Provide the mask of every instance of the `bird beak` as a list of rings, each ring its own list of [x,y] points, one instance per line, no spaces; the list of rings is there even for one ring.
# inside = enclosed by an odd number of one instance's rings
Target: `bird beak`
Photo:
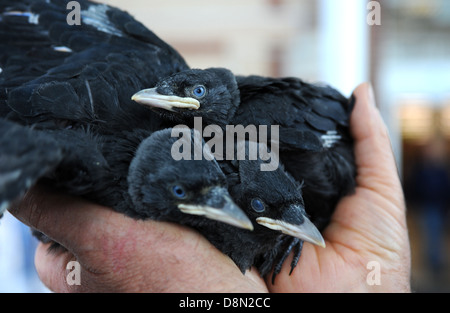
[[[319,231],[313,223],[304,215],[304,222],[300,225],[296,225],[286,222],[282,220],[275,220],[270,218],[264,217],[260,217],[256,219],[257,223],[270,229],[280,231],[284,234],[292,236],[325,248],[325,242],[322,236]]]
[[[202,215],[210,219],[229,224],[244,229],[253,230],[253,224],[247,216],[232,200],[228,193],[227,189],[219,187],[213,187],[205,196],[205,204],[179,204],[178,207],[183,213],[195,215]]]
[[[140,104],[156,108],[161,108],[170,111],[174,111],[173,108],[186,109],[191,109],[195,110],[199,109],[200,105],[199,101],[193,98],[187,97],[181,97],[175,96],[163,95],[157,92],[157,88],[151,88],[142,90],[133,95],[131,99],[136,102]]]

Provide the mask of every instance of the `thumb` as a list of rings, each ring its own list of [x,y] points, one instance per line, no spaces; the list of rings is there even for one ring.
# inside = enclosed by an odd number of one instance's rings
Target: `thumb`
[[[366,83],[360,85],[355,89],[354,93],[357,103],[353,111],[350,123],[353,138],[355,139],[355,151],[356,163],[358,170],[358,174],[356,178],[358,186],[372,190],[374,190],[387,197],[392,197],[390,200],[399,207],[403,207],[404,202],[402,189],[388,131],[379,111],[376,106],[372,88],[370,84]],[[398,212],[402,217],[404,212]],[[394,198],[396,195],[401,197]]]

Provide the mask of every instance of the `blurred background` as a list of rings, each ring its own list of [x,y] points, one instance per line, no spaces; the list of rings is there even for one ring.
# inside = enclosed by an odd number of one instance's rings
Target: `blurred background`
[[[384,0],[378,1],[356,0],[189,0],[106,0],[102,2],[125,9],[181,53],[192,68],[227,67],[237,74],[255,74],[269,76],[296,76],[310,82],[326,82],[349,96],[358,83],[369,81],[373,84],[378,105],[389,129],[393,147],[404,186],[408,208],[408,220],[412,251],[412,285],[415,292],[450,292],[450,286],[449,176],[450,120],[450,0]],[[33,250],[36,243],[29,236],[29,231],[9,215],[0,222],[0,291],[46,291],[37,280],[33,265]]]

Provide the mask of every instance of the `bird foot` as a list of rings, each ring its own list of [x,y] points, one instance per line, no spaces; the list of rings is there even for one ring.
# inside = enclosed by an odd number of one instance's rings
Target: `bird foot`
[[[272,284],[274,284],[276,276],[281,272],[282,266],[284,262],[291,252],[294,251],[294,256],[291,262],[291,269],[288,275],[291,275],[298,262],[300,258],[303,245],[303,240],[297,238],[287,237],[283,240],[287,245],[286,249],[283,249],[284,252],[282,253],[280,258],[275,265],[272,276]]]

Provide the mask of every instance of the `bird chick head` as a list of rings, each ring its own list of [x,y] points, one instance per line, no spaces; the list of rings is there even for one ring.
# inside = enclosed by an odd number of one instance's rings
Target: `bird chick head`
[[[229,70],[222,68],[210,68],[205,70],[193,69],[179,72],[160,80],[154,88],[141,90],[132,96],[132,100],[149,107],[174,119],[181,121],[191,121],[196,115],[205,118],[209,122],[221,125],[227,124],[233,116],[240,102],[239,91],[234,74]]]
[[[320,246],[325,247],[324,239],[317,228],[309,219],[305,209],[301,189],[302,185],[296,181],[280,166],[274,171],[260,171],[260,163],[265,161],[259,160],[249,160],[239,161],[239,171],[240,183],[232,185],[234,179],[229,179],[231,187],[230,192],[237,203],[244,211],[247,215],[259,227],[255,227],[254,233],[260,233],[265,236],[269,231],[276,231]]]
[[[167,129],[154,133],[141,143],[130,166],[128,175],[129,193],[140,217],[146,217],[154,219],[175,222],[192,226],[197,226],[209,220],[213,220],[248,229],[253,229],[252,223],[239,207],[235,204],[228,193],[226,179],[216,160],[209,161],[204,158],[200,160],[175,160],[172,156],[172,150],[176,141],[181,139],[172,137],[172,129]],[[189,130],[189,138],[193,140],[195,130]]]

